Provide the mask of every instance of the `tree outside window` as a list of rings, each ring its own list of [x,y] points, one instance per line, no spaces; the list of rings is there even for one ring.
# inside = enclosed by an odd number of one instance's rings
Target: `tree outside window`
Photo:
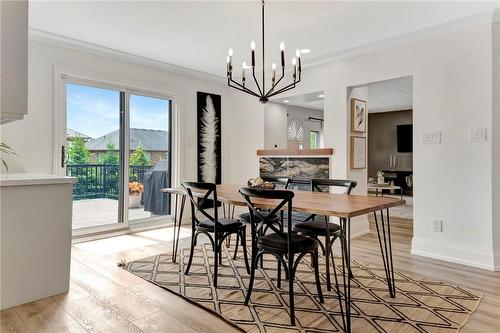
[[[319,147],[319,132],[317,131],[310,131],[309,141],[309,145],[311,149],[314,149]]]

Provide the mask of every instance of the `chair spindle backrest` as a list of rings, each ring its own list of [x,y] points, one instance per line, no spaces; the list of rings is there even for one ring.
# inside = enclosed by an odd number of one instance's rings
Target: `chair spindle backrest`
[[[287,233],[285,233],[275,226],[277,220],[272,220],[272,217],[276,215],[276,213],[280,212],[285,205],[287,205],[286,209],[289,220],[291,219],[293,192],[286,190],[267,190],[263,189],[241,188],[239,191],[243,197],[249,209],[250,219],[252,231],[252,238],[254,239],[260,231],[264,231],[265,228],[269,228],[281,237],[291,243],[291,224],[288,224],[288,228]],[[254,203],[251,199],[266,199],[279,200],[269,213],[263,214]],[[281,219],[279,223],[283,223]]]
[[[191,203],[192,215],[193,223],[199,224],[200,222],[196,216],[196,213],[199,212],[203,215],[208,219],[214,223],[215,227],[219,224],[218,219],[218,215],[217,192],[216,184],[212,183],[196,182],[182,182],[182,186],[186,192],[189,198]],[[213,215],[210,215],[206,210],[210,208],[213,208]],[[207,207],[207,205],[205,205],[211,201],[213,202],[213,207]]]

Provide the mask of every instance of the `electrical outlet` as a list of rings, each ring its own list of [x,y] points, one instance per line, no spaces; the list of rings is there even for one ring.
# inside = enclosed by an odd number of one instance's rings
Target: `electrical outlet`
[[[432,228],[433,232],[440,232],[444,231],[442,229],[442,220],[434,219],[436,220],[433,220]]]
[[[473,128],[475,129],[470,129],[469,133],[469,137],[471,142],[482,142],[486,141],[486,128]]]
[[[423,135],[423,143],[426,144],[440,144],[441,142],[441,132],[425,132]]]

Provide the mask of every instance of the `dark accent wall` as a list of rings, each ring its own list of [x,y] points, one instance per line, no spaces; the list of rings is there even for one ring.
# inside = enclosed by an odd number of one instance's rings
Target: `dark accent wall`
[[[391,168],[389,160],[391,155],[396,155],[396,167],[391,169],[401,171],[412,171],[413,167],[412,163],[413,153],[397,153],[397,134],[396,125],[412,124],[412,110],[405,111],[398,111],[375,113],[369,113],[368,130],[368,177],[376,178],[376,174],[378,170],[387,170]]]

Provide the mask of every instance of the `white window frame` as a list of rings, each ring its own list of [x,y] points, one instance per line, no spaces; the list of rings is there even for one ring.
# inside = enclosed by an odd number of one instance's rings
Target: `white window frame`
[[[91,73],[87,70],[82,70],[60,66],[54,66],[54,119],[53,174],[65,176],[65,170],[62,166],[61,146],[66,146],[66,82],[125,92],[125,139],[124,150],[129,153],[130,134],[129,129],[130,122],[129,105],[131,95],[138,95],[171,100],[172,123],[171,127],[172,131],[170,135],[172,151],[168,153],[171,160],[171,187],[180,187],[181,138],[180,134],[179,93],[164,91],[129,82],[109,79],[110,74]],[[128,185],[125,181],[123,185],[124,201],[123,218],[123,223],[115,223],[107,225],[84,228],[72,230],[73,237],[85,237],[92,240],[92,237],[101,238],[104,233],[116,234],[117,232],[128,233],[132,230],[159,228],[173,223],[173,215],[134,220],[131,224],[128,218],[128,206],[124,203],[128,203]],[[127,162],[129,157],[127,152],[127,161],[124,161],[125,174],[128,174],[129,167]]]

